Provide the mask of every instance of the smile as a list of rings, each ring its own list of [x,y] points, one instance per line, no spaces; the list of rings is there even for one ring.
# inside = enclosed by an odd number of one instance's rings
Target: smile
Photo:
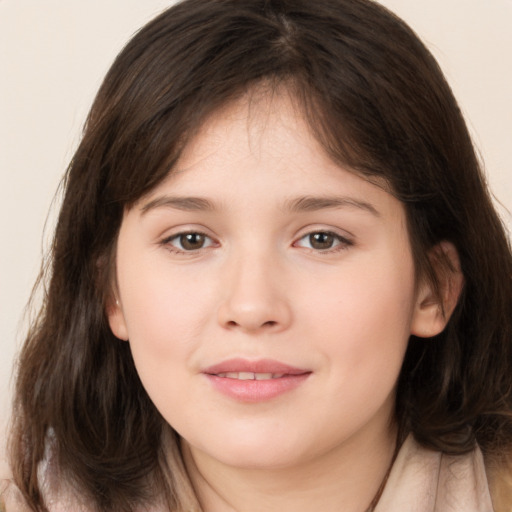
[[[285,374],[260,373],[246,372],[227,372],[225,373],[220,373],[216,375],[219,377],[232,379],[243,380],[265,380],[281,378]]]
[[[301,386],[313,372],[309,370],[301,369],[273,360],[266,360],[250,361],[243,359],[231,359],[207,368],[202,373],[207,379],[215,391],[229,398],[239,402],[252,403],[269,401],[287,393]]]

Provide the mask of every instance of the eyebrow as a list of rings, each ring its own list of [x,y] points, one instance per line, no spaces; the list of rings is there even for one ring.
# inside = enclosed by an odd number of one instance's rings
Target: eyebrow
[[[318,197],[312,196],[304,196],[288,200],[284,203],[284,210],[292,212],[307,212],[323,210],[325,209],[352,208],[360,209],[368,212],[377,217],[380,217],[380,213],[372,204],[365,201],[349,197],[327,196]],[[159,208],[171,208],[186,211],[213,211],[216,209],[215,204],[206,198],[198,197],[193,197],[171,196],[166,195],[155,198],[141,207],[141,213],[145,214],[150,211]]]
[[[380,213],[372,204],[365,201],[349,197],[328,196],[324,197],[306,196],[290,200],[286,202],[285,207],[288,210],[294,212],[301,212],[316,211],[325,209],[352,208],[361,209],[368,212],[377,217],[380,217]]]
[[[204,198],[196,197],[160,196],[144,205],[141,209],[141,213],[144,214],[151,210],[158,208],[171,208],[186,211],[213,211],[215,208],[214,204],[210,201]]]

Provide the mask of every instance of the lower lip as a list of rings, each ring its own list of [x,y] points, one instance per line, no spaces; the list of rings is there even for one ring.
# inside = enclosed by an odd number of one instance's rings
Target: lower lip
[[[300,386],[310,375],[310,373],[295,375],[286,375],[279,378],[263,380],[241,380],[224,377],[220,377],[216,375],[205,374],[208,379],[215,388],[223,394],[238,401],[253,403],[267,401],[284,394]]]

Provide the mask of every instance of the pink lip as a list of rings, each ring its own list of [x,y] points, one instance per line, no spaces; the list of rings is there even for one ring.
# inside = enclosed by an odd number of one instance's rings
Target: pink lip
[[[230,359],[206,368],[202,372],[207,378],[216,390],[229,397],[242,402],[260,402],[272,399],[296,388],[301,384],[311,375],[311,371],[294,367],[277,361],[268,359],[253,361],[242,359]],[[241,372],[278,374],[282,377],[263,380],[241,380],[218,375],[228,373],[238,373]]]
[[[209,367],[203,370],[203,373],[213,375],[221,373],[238,372],[267,373],[279,374],[296,375],[311,373],[307,370],[298,368],[273,360],[267,359],[252,361],[239,358],[224,361]]]

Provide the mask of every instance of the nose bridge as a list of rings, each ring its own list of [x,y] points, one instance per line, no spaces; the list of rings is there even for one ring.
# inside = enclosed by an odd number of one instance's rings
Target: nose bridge
[[[280,330],[288,326],[291,318],[291,310],[283,280],[284,278],[280,263],[279,255],[268,246],[249,244],[244,248],[239,248],[226,263],[227,267],[225,285],[222,302],[219,309],[219,320],[224,327],[237,328],[247,331],[256,331],[262,329]]]

